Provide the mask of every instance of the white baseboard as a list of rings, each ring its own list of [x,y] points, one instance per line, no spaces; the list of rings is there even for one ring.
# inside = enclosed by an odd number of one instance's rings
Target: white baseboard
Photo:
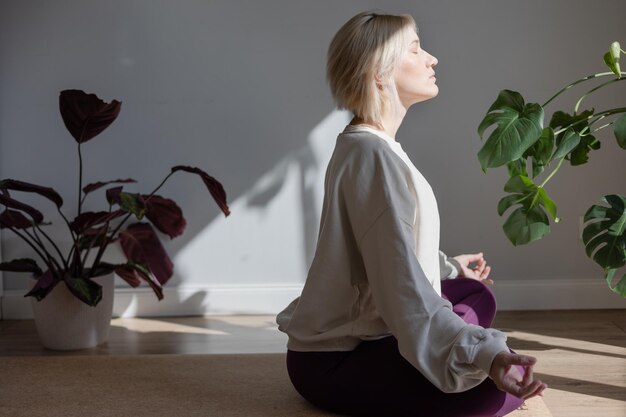
[[[223,315],[246,314],[276,314],[295,298],[299,296],[303,285],[288,285],[284,284],[259,286],[247,285],[221,286],[189,286],[164,288],[164,300],[158,301],[153,291],[147,288],[134,289],[130,288],[116,288],[113,310],[114,317],[146,317],[169,316]],[[29,298],[24,298],[25,291],[5,291],[4,298],[4,319],[26,319],[33,318]]]
[[[188,286],[165,288],[163,300],[159,302],[150,289],[115,288],[114,317],[142,317],[249,314],[276,314],[301,293],[302,285],[278,284],[276,285],[259,285],[207,286],[202,287]],[[505,280],[500,279],[493,287],[500,311],[511,310],[607,309],[626,308],[626,300],[611,292],[602,279],[583,280]],[[29,300],[23,296],[26,291],[5,291],[1,303],[4,319],[26,319],[33,318]]]
[[[496,296],[499,311],[527,310],[561,310],[584,309],[626,309],[626,299],[611,291],[601,276],[594,279],[576,279],[516,280],[507,281],[499,279],[492,287]]]

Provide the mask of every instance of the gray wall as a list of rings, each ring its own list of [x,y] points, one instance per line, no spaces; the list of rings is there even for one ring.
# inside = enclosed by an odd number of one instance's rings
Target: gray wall
[[[396,137],[436,191],[442,219],[442,248],[450,254],[483,250],[493,267],[494,280],[598,277],[599,269],[585,256],[577,237],[579,216],[604,193],[626,193],[624,157],[607,128],[600,136],[604,145],[583,168],[564,166],[547,189],[557,203],[563,220],[546,240],[514,249],[502,233],[496,207],[506,175],[501,169],[482,174],[475,156],[481,144],[475,129],[501,88],[518,90],[530,101],[544,102],[564,84],[589,74],[605,71],[601,56],[613,39],[626,44],[624,21],[626,3],[622,1],[435,1],[262,1],[45,1],[1,0],[0,5],[0,175],[55,187],[65,197],[68,216],[76,212],[76,144],[66,131],[58,113],[58,91],[74,87],[124,102],[120,117],[107,131],[84,146],[86,182],[128,177],[139,180],[138,192],[151,190],[176,163],[201,166],[224,183],[234,214],[224,221],[196,177],[175,176],[161,193],[180,202],[188,221],[187,232],[166,246],[177,263],[176,275],[169,285],[302,283],[314,249],[324,168],[337,132],[344,126],[347,115],[335,112],[324,80],[325,52],[330,39],[343,22],[362,9],[381,8],[393,13],[411,13],[418,23],[424,48],[439,58],[437,73],[440,95],[435,99],[413,107]],[[600,93],[586,104],[602,109],[624,105],[624,84]],[[29,255],[29,250],[9,233],[1,233],[4,260]],[[53,210],[49,210],[50,232],[60,240],[64,230]],[[25,289],[25,279],[6,273],[5,289]],[[103,195],[96,194],[86,208],[102,210]],[[576,93],[559,102],[571,110]]]

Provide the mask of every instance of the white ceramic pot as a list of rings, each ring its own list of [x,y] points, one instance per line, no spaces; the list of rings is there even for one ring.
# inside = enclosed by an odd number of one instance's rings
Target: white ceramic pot
[[[108,340],[112,314],[114,290],[114,274],[94,278],[93,281],[102,286],[102,300],[94,307],[88,306],[74,296],[61,281],[42,301],[38,301],[32,296],[31,301],[37,330],[42,344],[47,348],[57,350],[73,350],[89,348],[100,345]]]

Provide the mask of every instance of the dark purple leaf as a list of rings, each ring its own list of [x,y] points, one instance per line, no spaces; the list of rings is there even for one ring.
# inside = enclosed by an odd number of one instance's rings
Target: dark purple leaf
[[[43,214],[39,211],[31,206],[25,204],[17,201],[6,195],[0,193],[0,204],[4,205],[9,208],[13,208],[24,212],[31,216],[35,222],[38,224],[43,222]]]
[[[7,209],[0,214],[0,229],[9,228],[19,229],[23,229],[33,227],[32,221],[27,218],[20,212],[12,210]]]
[[[101,276],[108,275],[114,273],[116,269],[119,265],[116,265],[104,262],[100,262],[98,266],[93,270],[91,269],[87,269],[85,275],[93,278]]]
[[[105,225],[106,226],[98,227],[91,227],[83,230],[83,235],[88,236],[93,236],[102,235],[107,233],[110,232],[111,228]]]
[[[111,212],[106,211],[96,212],[86,212],[81,214],[74,219],[71,224],[72,229],[77,233],[83,233],[87,229],[91,228],[94,226],[102,224],[115,219],[122,216],[126,214],[126,212],[122,210],[118,210]]]
[[[38,194],[50,200],[59,208],[63,205],[63,199],[54,189],[16,180],[8,179],[0,181],[0,188],[9,190],[13,190],[17,191],[34,193]]]
[[[165,284],[173,274],[173,265],[168,255],[151,225],[147,223],[135,223],[127,227],[126,231],[119,233],[120,243],[122,248],[128,260],[138,264],[147,265],[149,269],[161,285]]]
[[[186,225],[186,221],[180,208],[173,200],[156,195],[149,196],[145,195],[143,196],[146,207],[146,217],[154,224],[157,229],[173,238],[182,234]]]
[[[132,287],[134,288],[138,287],[141,283],[141,279],[138,272],[133,268],[125,264],[119,266],[115,269],[115,273]]]
[[[155,293],[159,300],[163,299],[163,292],[161,284],[154,278],[146,266],[135,263],[131,261],[126,264],[120,265],[114,272],[123,279],[130,285],[133,287],[139,286],[142,280],[146,281]]]
[[[110,205],[116,204],[120,205],[121,203],[121,194],[123,187],[121,186],[117,186],[119,187],[113,187],[106,190],[106,196],[107,200]]]
[[[24,297],[28,297],[30,296],[35,297],[39,302],[60,282],[49,269],[44,274],[39,277],[35,285]]]
[[[78,246],[80,250],[87,250],[85,249],[100,247],[114,242],[118,239],[109,239],[105,233],[110,231],[110,228],[103,228],[105,227],[97,229],[88,229],[84,231],[82,236],[78,239]],[[98,233],[97,231],[101,231]]]
[[[225,216],[229,216],[230,212],[227,202],[226,192],[220,182],[202,170],[196,167],[184,166],[180,165],[172,168],[170,172],[183,171],[199,175],[207,188]]]
[[[64,281],[67,287],[73,295],[89,306],[95,306],[102,300],[102,286],[88,278],[65,276]]]
[[[115,120],[119,113],[121,108],[121,103],[115,99],[110,103],[106,103],[99,98],[94,94],[88,94],[81,90],[65,90],[60,93],[59,102],[61,115],[67,129],[78,143],[83,143],[91,139],[96,136],[104,130]]]
[[[97,182],[89,184],[84,187],[83,186],[83,191],[86,195],[87,194],[96,190],[109,184],[132,183],[136,183],[137,181],[133,179],[127,178],[129,179],[120,179],[103,182]]]
[[[31,272],[38,276],[42,276],[42,271],[35,260],[27,258],[21,258],[6,262],[0,263],[0,271],[19,272]]]

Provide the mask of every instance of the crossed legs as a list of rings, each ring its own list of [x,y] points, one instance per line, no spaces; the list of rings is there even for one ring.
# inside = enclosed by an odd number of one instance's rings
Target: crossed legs
[[[395,417],[413,416],[436,417],[485,417],[504,416],[521,405],[522,400],[499,390],[489,378],[468,391],[457,393],[443,393],[433,385],[399,354],[396,338],[391,336],[379,340],[363,342],[351,352],[288,352],[287,363],[289,374],[294,386],[302,396],[312,403],[327,410],[352,416]],[[459,278],[442,282],[442,295],[452,303],[454,311],[468,323],[489,327],[495,315],[496,307],[494,295],[488,287],[475,280]]]

